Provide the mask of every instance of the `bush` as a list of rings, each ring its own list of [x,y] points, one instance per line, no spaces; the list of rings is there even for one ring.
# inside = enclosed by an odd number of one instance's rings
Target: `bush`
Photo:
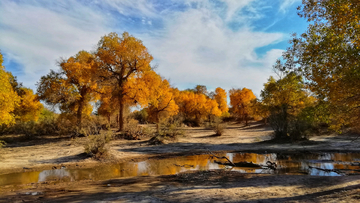
[[[161,127],[159,132],[156,133],[154,137],[149,140],[150,144],[163,144],[165,140],[169,140],[173,141],[177,140],[179,136],[185,136],[185,132],[184,130],[180,128],[181,124],[176,122],[174,123],[166,123]]]
[[[227,126],[227,124],[222,121],[225,118],[215,117],[214,116],[213,122],[210,122],[206,124],[206,128],[214,131],[216,136],[221,136],[224,132]]]
[[[132,113],[132,117],[135,117],[133,118],[139,121],[139,123],[143,124],[147,123],[149,115],[148,117],[148,113],[146,109],[145,108],[139,111],[135,111]]]
[[[217,122],[213,124],[212,123],[212,128],[215,133],[216,136],[220,136],[224,134],[222,133],[224,133],[227,126],[226,123],[223,123]]]
[[[311,123],[304,115],[300,113],[300,114],[296,116],[288,114],[286,115],[282,112],[272,112],[269,118],[269,121],[271,126],[274,130],[274,139],[287,140],[296,141],[304,139],[308,139],[308,138],[313,127]]]
[[[6,142],[2,140],[0,140],[0,148],[3,148],[6,144]]]
[[[188,118],[184,120],[183,123],[188,126],[191,127],[200,127],[201,125],[201,121],[200,121],[196,119],[190,119]]]
[[[109,150],[107,146],[105,145],[108,143],[113,139],[113,135],[112,132],[108,131],[107,133],[102,133],[98,135],[91,135],[87,136],[87,140],[84,145],[85,152],[91,156],[97,159],[106,158],[109,156]]]
[[[124,132],[118,136],[118,138],[122,138],[130,140],[141,140],[141,138],[152,136],[155,130],[149,127],[143,127],[138,124],[139,123],[137,120],[133,119],[129,119],[125,124]]]

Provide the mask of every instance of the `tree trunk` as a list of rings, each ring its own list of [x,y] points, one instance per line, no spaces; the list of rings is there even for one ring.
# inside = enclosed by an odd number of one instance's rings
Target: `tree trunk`
[[[119,131],[123,131],[124,129],[124,120],[123,115],[124,117],[123,113],[124,105],[121,97],[119,100],[119,107],[120,105],[119,112]]]
[[[284,128],[283,137],[286,137],[288,133],[288,121],[287,117],[288,117],[287,113],[288,115],[287,110],[288,108],[286,104],[284,105],[283,106],[284,123]]]
[[[79,103],[79,106],[77,112],[77,123],[79,128],[81,129],[82,127],[82,113],[84,106],[84,102],[82,98]]]
[[[109,128],[111,127],[111,114],[108,114],[108,118]]]
[[[157,112],[156,119],[156,125],[157,133],[161,132],[160,131],[160,124],[159,119],[160,121],[159,116],[159,115]]]
[[[119,113],[118,115],[117,113],[116,118],[117,127],[119,127]]]

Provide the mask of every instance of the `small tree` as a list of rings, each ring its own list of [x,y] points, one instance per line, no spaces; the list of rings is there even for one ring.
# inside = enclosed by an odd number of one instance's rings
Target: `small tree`
[[[230,103],[233,109],[233,112],[245,120],[246,127],[248,124],[248,122],[251,111],[251,101],[257,98],[255,96],[252,91],[252,90],[245,88],[241,89],[232,89],[229,91],[230,95]]]

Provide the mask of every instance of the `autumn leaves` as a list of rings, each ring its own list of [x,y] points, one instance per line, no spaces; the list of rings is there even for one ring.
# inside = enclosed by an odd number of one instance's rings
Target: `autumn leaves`
[[[36,121],[39,119],[40,113],[43,108],[42,104],[38,100],[36,96],[31,89],[23,87],[10,72],[6,72],[4,67],[2,65],[3,61],[3,57],[0,52],[0,125],[7,126],[14,124],[16,120],[24,122],[31,121]]]
[[[111,33],[101,38],[98,44],[97,50],[92,53],[81,51],[75,56],[60,61],[60,71],[52,71],[47,75],[42,77],[38,85],[38,90],[39,98],[49,104],[59,106],[62,113],[72,115],[77,118],[77,123],[81,128],[82,118],[90,115],[93,109],[91,104],[95,102],[99,103],[98,113],[110,119],[113,114],[119,114],[119,130],[124,130],[124,108],[131,106],[142,106],[148,112],[150,121],[157,123],[162,119],[181,113],[187,118],[192,118],[200,121],[202,119],[210,115],[219,116],[228,111],[225,89],[217,88],[213,99],[199,92],[185,91],[179,91],[178,89],[171,87],[168,81],[160,76],[151,68],[150,63],[153,58],[148,52],[146,48],[141,41],[125,32],[121,37],[115,33]]]

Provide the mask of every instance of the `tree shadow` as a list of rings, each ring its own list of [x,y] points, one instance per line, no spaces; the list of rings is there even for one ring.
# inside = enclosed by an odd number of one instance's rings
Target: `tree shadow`
[[[11,148],[24,147],[31,146],[42,145],[64,141],[70,140],[72,138],[69,136],[35,136],[29,137],[25,135],[16,135],[18,136],[8,137],[1,137],[1,140],[3,140],[7,143],[6,148]]]
[[[197,139],[210,138],[218,138],[222,136],[215,134],[210,134],[212,135],[208,135],[199,137],[193,137]]]

